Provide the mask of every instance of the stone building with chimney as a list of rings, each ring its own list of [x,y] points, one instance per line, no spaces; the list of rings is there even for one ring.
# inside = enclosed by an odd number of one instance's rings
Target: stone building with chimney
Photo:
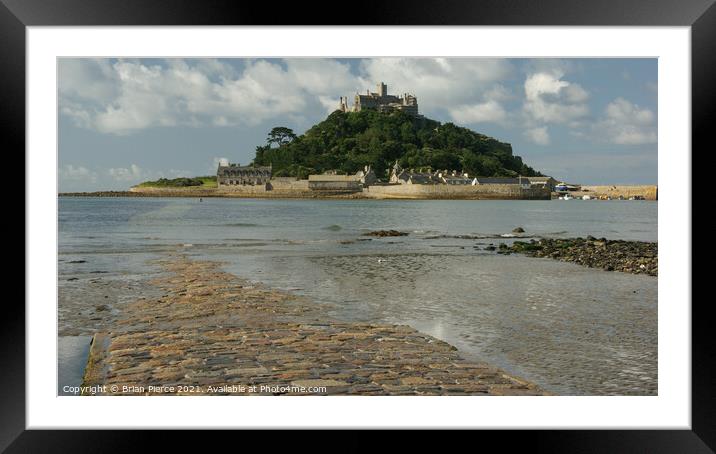
[[[258,185],[265,185],[271,180],[272,174],[272,166],[240,166],[238,163],[234,164],[229,163],[227,166],[219,165],[217,171],[217,185],[220,187],[224,186],[249,185],[255,186]]]

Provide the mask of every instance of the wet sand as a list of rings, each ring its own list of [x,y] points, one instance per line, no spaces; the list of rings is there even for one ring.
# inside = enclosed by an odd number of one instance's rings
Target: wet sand
[[[454,346],[404,325],[350,323],[328,319],[320,306],[294,295],[251,284],[221,270],[218,262],[191,260],[185,254],[173,253],[157,262],[165,272],[150,283],[162,291],[157,295],[124,305],[102,332],[95,335],[82,385],[96,387],[82,394],[137,395],[413,395],[540,395],[547,394],[535,385],[489,365],[465,361]]]

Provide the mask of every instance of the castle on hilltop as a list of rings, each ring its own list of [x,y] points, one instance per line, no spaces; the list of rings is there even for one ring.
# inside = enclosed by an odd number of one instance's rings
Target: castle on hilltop
[[[364,95],[356,93],[353,107],[349,109],[348,102],[348,97],[340,97],[339,109],[343,112],[358,112],[364,109],[372,109],[381,112],[385,112],[402,111],[414,116],[420,116],[418,112],[418,105],[416,96],[406,93],[401,96],[389,95],[387,92],[387,85],[381,82],[377,86],[377,93],[371,93],[368,89]]]

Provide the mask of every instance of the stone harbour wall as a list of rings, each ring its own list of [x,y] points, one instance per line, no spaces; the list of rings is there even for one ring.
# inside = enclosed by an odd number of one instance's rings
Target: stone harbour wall
[[[604,196],[608,196],[614,198],[622,197],[627,198],[638,196],[642,196],[647,200],[658,200],[658,187],[654,185],[614,185],[610,186],[604,185],[599,186],[582,186],[582,193],[578,193],[582,195],[586,192],[597,197]]]
[[[544,188],[523,188],[519,185],[501,184],[473,185],[421,185],[417,184],[385,185],[377,185],[361,188],[359,182],[319,182],[281,178],[270,181],[267,185],[239,185],[221,186],[215,189],[181,188],[152,188],[134,187],[130,190],[132,194],[160,197],[251,197],[274,198],[361,198],[384,199],[456,199],[479,200],[496,199],[535,200],[550,199],[550,191]]]
[[[523,188],[519,185],[502,184],[470,185],[437,185],[402,184],[398,185],[378,185],[365,188],[363,193],[366,197],[375,198],[436,199],[545,199],[550,199],[550,191],[543,188]]]
[[[337,191],[360,192],[362,191],[362,184],[358,181],[309,181],[308,185],[309,189],[316,191]]]

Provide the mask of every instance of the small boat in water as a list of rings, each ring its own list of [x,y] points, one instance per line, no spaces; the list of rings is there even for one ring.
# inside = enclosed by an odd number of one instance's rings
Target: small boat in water
[[[559,197],[560,200],[572,200],[575,198],[568,194]]]

